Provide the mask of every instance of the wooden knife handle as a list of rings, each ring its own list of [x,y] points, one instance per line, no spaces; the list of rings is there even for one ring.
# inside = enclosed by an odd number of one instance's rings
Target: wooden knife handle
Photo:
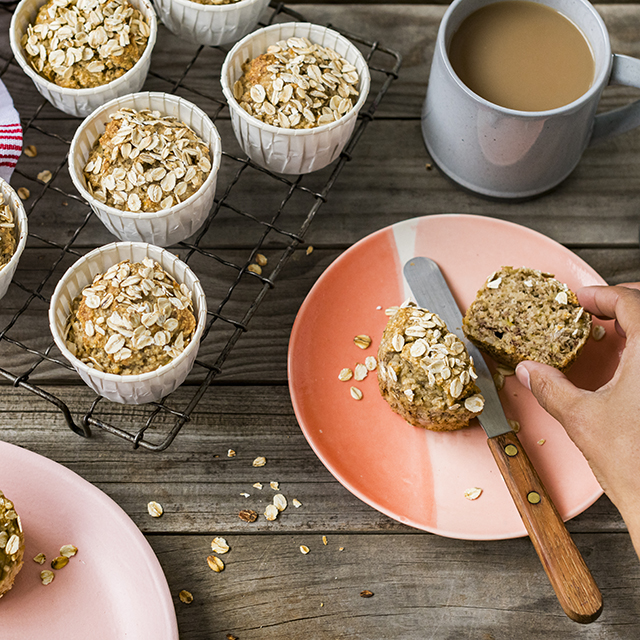
[[[490,448],[559,601],[567,616],[578,623],[590,623],[597,619],[603,608],[602,596],[586,564],[515,433],[511,432],[488,439]]]

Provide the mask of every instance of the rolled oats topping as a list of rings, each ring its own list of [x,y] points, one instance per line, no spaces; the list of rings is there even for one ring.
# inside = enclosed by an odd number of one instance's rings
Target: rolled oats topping
[[[50,0],[39,10],[35,23],[29,25],[21,43],[26,53],[27,60],[39,75],[61,87],[76,89],[98,87],[119,78],[132,68],[141,57],[147,45],[151,30],[144,16],[126,0]]]
[[[184,201],[201,188],[213,168],[209,148],[193,130],[175,117],[162,115],[157,111],[125,108],[113,113],[104,133],[95,143],[83,171],[89,193],[100,202],[124,211],[139,212],[153,212],[168,208]]]
[[[359,94],[356,87],[360,79],[356,67],[330,48],[313,43],[306,38],[292,37],[267,47],[267,52],[252,60],[247,60],[243,66],[243,76],[234,84],[233,93],[242,108],[250,115],[268,124],[285,129],[308,129],[324,125],[338,120],[352,110]]]
[[[0,597],[11,588],[13,582],[23,563],[24,547],[24,537],[21,522],[12,502],[0,491]]]
[[[0,191],[0,269],[10,261],[15,252],[17,244],[17,227],[12,210],[9,205],[5,202],[3,194]]]
[[[96,275],[92,283],[83,289],[82,293],[74,299],[66,331],[66,344],[73,355],[89,366],[99,371],[121,375],[133,375],[153,371],[178,357],[192,340],[197,325],[193,312],[192,294],[185,284],[179,284],[155,261],[147,257],[140,262],[124,261],[112,266],[103,274]]]

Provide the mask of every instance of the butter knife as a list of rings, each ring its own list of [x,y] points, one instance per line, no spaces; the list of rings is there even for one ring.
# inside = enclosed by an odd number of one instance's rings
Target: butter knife
[[[438,266],[432,259],[416,256],[404,265],[404,275],[419,306],[438,314],[451,332],[455,333],[464,342],[473,361],[478,378],[476,382],[485,399],[484,410],[477,418],[488,436],[488,445],[517,508],[560,604],[569,618],[580,623],[590,623],[597,619],[603,608],[602,596],[587,566],[519,440],[507,421],[489,369],[477,348],[462,333],[462,315]]]

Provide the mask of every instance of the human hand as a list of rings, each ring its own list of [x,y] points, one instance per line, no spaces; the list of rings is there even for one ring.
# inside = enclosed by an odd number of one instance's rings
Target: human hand
[[[568,434],[584,455],[605,492],[620,511],[628,527],[637,552],[640,557],[640,475],[639,471],[640,451],[640,282],[615,286],[592,286],[579,289],[577,295],[581,305],[588,311],[602,319],[615,319],[617,331],[627,340],[617,370],[610,381],[595,391],[587,391],[576,387],[557,369],[535,362],[527,361],[519,364],[516,370],[517,379],[531,391],[543,407],[563,425]]]

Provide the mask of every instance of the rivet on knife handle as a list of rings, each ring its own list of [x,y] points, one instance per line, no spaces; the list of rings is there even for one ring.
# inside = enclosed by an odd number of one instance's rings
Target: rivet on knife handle
[[[579,551],[516,435],[512,432],[491,438],[487,441],[553,588],[564,611],[573,620],[580,623],[592,623],[601,613],[603,604],[601,594]],[[514,447],[518,453],[513,453]]]

